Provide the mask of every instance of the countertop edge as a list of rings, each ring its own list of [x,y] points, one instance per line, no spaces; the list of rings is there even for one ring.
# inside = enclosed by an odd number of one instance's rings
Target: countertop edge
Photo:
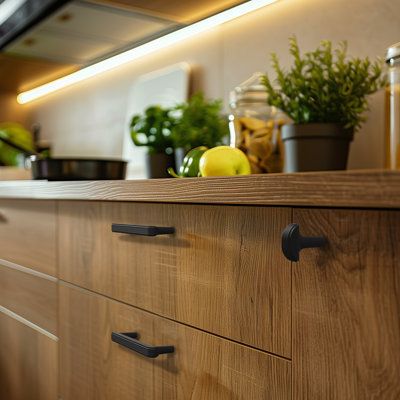
[[[247,205],[288,206],[336,207],[357,208],[400,208],[400,171],[374,170],[356,170],[352,171],[295,173],[297,174],[273,174],[227,177],[137,180],[113,181],[80,181],[58,182],[36,181],[0,181],[0,198],[9,199],[74,200],[115,201],[181,203]]]

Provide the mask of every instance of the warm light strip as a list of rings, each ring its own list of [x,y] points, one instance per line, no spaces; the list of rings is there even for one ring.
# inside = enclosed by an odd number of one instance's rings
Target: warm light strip
[[[194,36],[198,34],[268,5],[279,0],[251,0],[210,17],[149,42],[104,60],[58,79],[28,91],[20,93],[17,97],[18,104],[24,104],[66,87],[82,81],[127,63]]]

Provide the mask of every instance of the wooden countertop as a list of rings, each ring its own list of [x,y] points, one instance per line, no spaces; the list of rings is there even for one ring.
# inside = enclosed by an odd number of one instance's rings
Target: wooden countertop
[[[385,208],[400,208],[400,172],[377,170],[283,174],[257,175],[234,177],[227,177],[115,181],[50,182],[44,181],[0,181],[0,198],[32,199],[85,200],[191,203],[215,204],[263,205],[342,207]]]

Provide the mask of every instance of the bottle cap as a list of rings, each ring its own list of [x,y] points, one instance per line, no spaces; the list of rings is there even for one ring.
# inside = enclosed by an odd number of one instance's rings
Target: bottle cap
[[[395,44],[394,44],[387,49],[386,58],[386,63],[392,64],[393,60],[400,58],[400,42],[399,42]]]

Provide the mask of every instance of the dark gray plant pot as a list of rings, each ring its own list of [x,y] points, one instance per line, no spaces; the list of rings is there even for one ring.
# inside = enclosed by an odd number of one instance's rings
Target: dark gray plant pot
[[[146,158],[147,170],[147,174],[148,178],[169,178],[172,177],[168,174],[167,169],[171,167],[175,168],[175,163],[174,154],[170,155],[163,153],[156,154],[147,154]]]
[[[346,169],[349,151],[350,143],[353,139],[353,132],[348,130],[344,129],[342,125],[327,123],[315,123],[313,124],[298,124],[284,125],[282,128],[282,139],[284,147],[284,172],[298,172],[315,171],[342,170]]]

